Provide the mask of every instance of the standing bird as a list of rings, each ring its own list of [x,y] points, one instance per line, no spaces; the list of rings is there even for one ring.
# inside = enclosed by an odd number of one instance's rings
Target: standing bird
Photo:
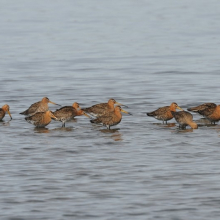
[[[117,105],[121,105],[125,106],[124,105],[115,101],[115,99],[109,99],[108,103],[103,103],[97,104],[87,108],[81,109],[85,112],[89,114],[94,117],[98,117],[103,115],[109,112],[114,111],[114,107],[115,103]]]
[[[220,119],[220,105],[216,105],[215,103],[205,103],[196,107],[189,108],[186,110],[196,112],[198,113],[209,120],[211,123],[211,124],[219,121]]]
[[[50,98],[44,97],[42,100],[31,105],[28,109],[23,112],[20,113],[20,114],[29,116],[33,115],[38,112],[44,112],[48,110],[49,109],[48,104],[49,103],[51,103],[55,105],[59,105],[60,107],[60,105],[53,102],[48,99]]]
[[[51,121],[51,118],[57,119],[53,114],[52,112],[48,110],[49,111],[43,112],[38,112],[35,114],[31,116],[25,118],[26,121],[34,125],[39,128],[47,126]]]
[[[8,113],[12,121],[12,117],[9,110],[9,105],[5,104],[4,107],[3,105],[1,109],[0,107],[0,121],[4,118],[6,111]]]
[[[175,119],[179,124],[179,128],[185,129],[188,124],[191,128],[196,129],[198,128],[198,125],[194,122],[193,121],[193,117],[191,113],[184,111],[177,112],[173,111],[171,111],[172,114]]]
[[[66,121],[70,121],[72,119],[76,116],[79,116],[84,115],[88,117],[90,117],[83,111],[82,111],[78,103],[76,102],[71,106],[66,106],[59,109],[54,112],[53,111],[53,115],[58,119],[55,119],[62,122],[62,127],[65,127],[65,123]]]
[[[101,124],[107,127],[107,129],[110,129],[110,127],[115,125],[119,124],[122,118],[121,112],[123,112],[127,114],[130,114],[131,116],[131,113],[127,112],[120,107],[121,106],[116,106],[114,110],[115,111],[107,112],[107,113],[103,115],[98,117],[98,118],[90,120],[91,123],[100,124]]]
[[[183,112],[183,109],[178,106],[177,103],[173,102],[170,106],[161,107],[154,111],[146,114],[149,115],[147,116],[153,117],[159,120],[162,120],[164,124],[164,120],[166,123],[167,125],[167,121],[172,119],[173,117],[172,113],[170,112],[172,111],[176,112],[176,109],[182,110]]]

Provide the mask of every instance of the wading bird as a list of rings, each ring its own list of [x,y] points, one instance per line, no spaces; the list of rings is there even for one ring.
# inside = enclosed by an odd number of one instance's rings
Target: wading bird
[[[220,105],[216,105],[215,103],[204,103],[204,104],[194,107],[186,109],[189,111],[196,112],[198,113],[209,120],[210,122],[214,124],[220,120]]]
[[[172,119],[173,117],[172,113],[170,112],[172,111],[176,112],[176,109],[182,110],[183,112],[183,109],[178,106],[177,103],[173,102],[170,106],[161,107],[154,111],[146,114],[148,115],[148,116],[156,118],[158,120],[162,120],[164,124],[164,120],[166,123],[167,125],[167,121]]]
[[[191,113],[184,111],[177,112],[171,111],[172,114],[175,119],[178,123],[179,124],[179,128],[185,129],[188,124],[191,128],[196,129],[198,128],[198,125],[194,122],[193,121],[193,117]]]
[[[62,127],[65,127],[65,123],[68,121],[69,121],[75,117],[75,116],[79,116],[84,115],[88,117],[90,117],[82,110],[77,102],[76,102],[71,106],[65,106],[59,109],[54,112],[53,111],[53,115],[58,119],[54,119],[62,122]]]
[[[98,117],[95,119],[90,120],[91,123],[99,124],[103,125],[107,127],[107,129],[110,129],[110,127],[116,125],[120,123],[122,119],[122,116],[121,112],[123,112],[127,114],[130,114],[131,116],[131,113],[127,112],[120,107],[121,106],[116,106],[114,110],[115,111],[107,112],[107,113],[103,115]]]
[[[33,115],[38,112],[44,112],[48,110],[49,109],[48,104],[49,103],[56,105],[57,105],[61,106],[60,105],[53,102],[48,99],[50,98],[44,97],[42,100],[31,105],[28,109],[23,112],[20,113],[20,114],[29,116]]]
[[[49,111],[43,112],[38,112],[35,114],[31,116],[25,118],[26,121],[34,125],[39,128],[47,126],[51,121],[51,118],[57,119],[53,114],[52,112],[48,110]]]
[[[0,107],[0,120],[2,120],[5,116],[6,111],[9,115],[12,120],[12,117],[9,110],[9,105],[5,104],[4,107],[3,105],[1,109]]]

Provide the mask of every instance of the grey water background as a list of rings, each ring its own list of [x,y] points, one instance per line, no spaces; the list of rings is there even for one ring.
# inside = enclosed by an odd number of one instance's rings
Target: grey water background
[[[165,126],[159,121],[146,116],[146,112],[152,111],[161,106],[169,105],[175,100],[183,109],[206,102],[219,103],[220,41],[220,3],[216,0],[155,1],[143,0],[110,0],[57,1],[47,0],[30,1],[24,0],[8,1],[2,0],[0,10],[0,105],[9,104],[13,120],[9,122],[9,115],[5,116],[4,122],[0,122],[0,177],[0,219],[9,220],[46,219],[109,219],[171,219],[175,220],[196,219],[219,219],[220,213],[220,147],[220,125],[212,126],[206,125],[199,115],[194,114],[194,118],[199,124],[199,130],[188,129],[179,131],[174,119]],[[62,105],[70,105],[77,100],[83,108],[113,98],[129,107],[127,111],[131,112],[133,116],[124,115],[121,123],[108,132],[104,127],[92,125],[86,117],[79,117],[74,121],[66,123],[66,128],[61,128],[61,123],[54,121],[44,129],[35,129],[33,125],[27,123],[19,113],[45,96]],[[51,110],[56,110],[56,106],[50,105]]]

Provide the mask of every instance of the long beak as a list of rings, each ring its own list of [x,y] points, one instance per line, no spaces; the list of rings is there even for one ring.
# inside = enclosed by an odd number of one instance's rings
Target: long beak
[[[51,112],[51,118],[58,120],[57,117],[55,117]]]
[[[84,112],[83,111],[83,115],[84,115],[89,118],[91,118],[89,115]]]
[[[132,115],[132,114],[122,109],[121,108],[121,112],[131,115]]]
[[[12,117],[9,110],[7,112],[9,115],[12,120]]]
[[[120,103],[116,102],[115,104],[121,106],[127,107],[127,108],[129,107]]]
[[[177,109],[184,111],[183,109],[178,106],[177,105]]]
[[[62,106],[51,101],[48,102],[55,105]]]

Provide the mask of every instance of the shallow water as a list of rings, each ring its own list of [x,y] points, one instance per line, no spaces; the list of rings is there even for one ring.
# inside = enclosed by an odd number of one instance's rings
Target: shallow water
[[[209,1],[199,0],[182,2],[173,0],[161,2],[144,0],[100,1],[29,1],[21,0],[13,2],[3,1],[0,10],[1,15],[0,42],[0,89],[0,105],[9,104],[13,120],[9,122],[8,114],[0,125],[1,146],[0,159],[0,216],[2,220],[39,219],[168,219],[219,219],[220,188],[219,183],[220,125],[207,125],[199,115],[194,114],[194,118],[199,124],[199,130],[179,130],[175,120],[171,120],[167,126],[158,121],[145,115],[148,112],[176,101],[183,109],[206,102],[218,103],[219,97],[220,44],[219,35],[220,8],[217,0]],[[27,123],[19,113],[44,96],[48,96],[50,100],[65,106],[77,101],[83,108],[113,98],[129,107],[127,111],[131,112],[133,116],[124,115],[121,123],[109,131],[102,127],[90,124],[87,118],[82,116],[71,122],[67,122],[66,128],[61,128],[61,123],[54,121],[44,129],[37,129]],[[56,106],[50,104],[50,110],[56,110]]]

